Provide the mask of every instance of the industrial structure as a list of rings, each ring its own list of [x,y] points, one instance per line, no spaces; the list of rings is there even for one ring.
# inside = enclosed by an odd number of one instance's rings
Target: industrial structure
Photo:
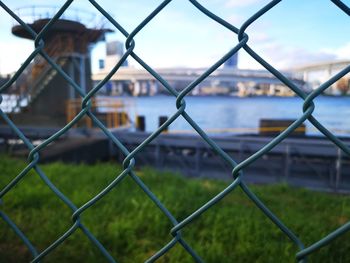
[[[7,110],[11,119],[17,123],[23,125],[30,124],[40,126],[60,126],[64,125],[73,117],[72,114],[77,112],[76,107],[77,101],[81,98],[74,89],[43,56],[37,55],[21,77],[11,88],[7,95],[12,101]],[[56,21],[43,37],[44,45],[43,51],[76,83],[77,83],[84,93],[92,89],[91,70],[91,57],[90,52],[92,45],[104,39],[106,33],[111,31],[96,23],[89,28],[83,24],[85,13],[80,10],[69,9],[61,18]],[[46,26],[55,13],[55,8],[49,8],[31,7],[17,10],[21,17],[26,17],[22,14],[28,11],[30,14],[30,22],[26,21],[28,26],[34,31],[38,33]],[[14,25],[11,32],[17,37],[34,40],[33,36],[21,25]],[[69,12],[74,12],[71,16]]]

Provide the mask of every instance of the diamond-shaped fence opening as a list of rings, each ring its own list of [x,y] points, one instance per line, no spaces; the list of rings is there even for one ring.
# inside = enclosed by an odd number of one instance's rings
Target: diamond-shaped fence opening
[[[146,61],[152,67],[157,65],[161,61],[165,66],[175,57],[180,63],[197,68],[202,68],[204,64],[212,64],[221,57],[224,52],[228,52],[230,48],[238,43],[236,35],[229,29],[221,25],[207,16],[197,9],[189,2],[180,2],[172,1],[135,36],[136,45],[135,52]],[[188,44],[184,46],[177,45],[177,39],[184,39]],[[147,34],[149,36],[165,36],[154,42],[152,37],[146,40]],[[190,13],[185,16],[181,13],[175,10],[187,9]],[[206,46],[221,46],[216,50],[210,50]],[[230,41],[221,41],[224,34]],[[196,21],[189,18],[196,15]],[[162,71],[158,73],[163,77]],[[225,51],[223,51],[223,44],[225,47]],[[214,36],[211,32],[215,32]]]
[[[267,62],[249,46],[249,36],[244,32],[258,19],[278,4],[280,0],[272,1],[262,8],[238,28],[213,13],[195,0],[189,1],[192,6],[208,18],[236,34],[238,40],[225,55],[207,69],[183,90],[178,91],[140,57],[134,51],[136,43],[134,39],[172,0],[162,1],[157,8],[136,27],[130,32],[126,31],[96,0],[89,0],[92,6],[110,22],[114,30],[121,32],[126,38],[126,50],[121,59],[103,80],[94,87],[88,90],[84,90],[81,84],[67,74],[63,68],[65,64],[51,58],[45,42],[47,36],[60,18],[64,17],[74,0],[68,0],[60,7],[40,30],[36,32],[24,22],[4,3],[0,0],[0,7],[17,21],[31,38],[35,40],[35,47],[32,53],[9,81],[0,87],[1,94],[5,94],[14,82],[18,81],[32,60],[37,56],[52,69],[53,74],[58,74],[71,88],[81,101],[81,108],[66,125],[62,127],[38,145],[34,146],[4,111],[0,110],[0,115],[5,122],[23,142],[29,152],[27,166],[4,187],[0,190],[0,207],[7,206],[1,200],[7,195],[28,176],[37,176],[49,191],[71,211],[72,222],[56,240],[52,240],[48,246],[42,249],[35,248],[35,240],[31,240],[14,222],[8,214],[0,210],[0,217],[14,232],[32,254],[33,262],[39,262],[55,252],[62,244],[66,244],[70,238],[78,232],[91,241],[91,245],[100,251],[100,256],[111,262],[117,261],[106,248],[108,244],[101,242],[85,224],[83,218],[84,213],[107,198],[112,190],[117,189],[127,180],[134,187],[138,187],[144,198],[152,202],[153,208],[162,213],[162,217],[171,225],[168,239],[150,255],[146,262],[153,262],[164,256],[171,255],[171,249],[181,249],[196,262],[203,262],[203,260],[183,234],[198,218],[203,217],[208,210],[215,208],[218,213],[217,203],[239,187],[247,199],[250,205],[254,205],[299,249],[296,258],[299,262],[306,262],[307,256],[326,245],[349,230],[350,224],[345,222],[342,226],[309,246],[305,246],[302,242],[251,190],[245,182],[243,170],[267,154],[285,139],[306,120],[310,121],[314,126],[348,156],[350,152],[349,147],[324,127],[313,115],[317,106],[313,101],[332,84],[350,72],[350,65],[344,69],[311,93],[307,94],[287,77]],[[286,129],[250,156],[237,162],[216,143],[191,117],[187,112],[186,97],[200,84],[234,54],[243,49],[255,60],[304,100],[303,113]],[[135,169],[137,157],[143,151],[170,125],[179,118],[184,118],[211,151],[231,168],[231,181],[229,185],[197,209],[189,213],[180,219],[175,217],[170,211],[148,187]],[[167,121],[135,148],[129,150],[121,142],[106,126],[91,109],[91,101],[94,97],[113,75],[117,74],[123,62],[130,57],[134,59],[166,89],[174,98],[174,112]],[[103,186],[98,193],[78,206],[59,189],[41,167],[40,160],[40,154],[50,144],[68,133],[77,122],[86,117],[91,120],[123,155],[123,170]],[[341,1],[331,1],[349,15],[349,7]]]

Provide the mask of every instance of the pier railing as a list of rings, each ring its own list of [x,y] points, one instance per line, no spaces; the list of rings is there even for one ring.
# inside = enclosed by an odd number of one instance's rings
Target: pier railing
[[[36,55],[42,55],[48,62],[80,95],[82,99],[81,108],[75,117],[64,127],[35,147],[8,117],[4,112],[0,110],[0,115],[3,119],[7,123],[30,150],[27,167],[17,175],[13,175],[13,180],[0,191],[0,216],[25,244],[33,256],[33,262],[39,262],[65,242],[74,233],[80,230],[92,243],[101,252],[101,256],[110,262],[115,262],[119,259],[114,259],[101,243],[87,228],[82,217],[85,211],[105,197],[114,188],[118,188],[120,183],[127,177],[131,177],[135,183],[135,187],[139,187],[143,190],[146,197],[152,200],[155,206],[159,208],[173,226],[169,231],[169,242],[151,255],[146,262],[153,262],[169,252],[177,244],[189,253],[196,262],[203,262],[200,256],[186,240],[182,234],[185,227],[190,227],[194,220],[205,215],[205,213],[237,188],[241,188],[243,192],[252,203],[259,208],[264,215],[274,223],[275,227],[282,231],[296,247],[296,261],[301,262],[306,262],[308,256],[322,247],[327,245],[350,229],[350,222],[345,223],[313,244],[304,245],[301,237],[286,226],[252,191],[246,183],[243,171],[253,163],[269,152],[286,138],[306,120],[310,122],[346,155],[350,155],[350,148],[333,134],[316,119],[313,114],[317,105],[313,100],[338,80],[350,72],[350,65],[321,85],[310,94],[306,94],[292,81],[288,77],[268,63],[249,45],[249,37],[246,32],[248,28],[281,2],[281,0],[275,0],[271,1],[253,15],[238,28],[213,13],[195,0],[189,0],[193,7],[223,27],[231,31],[238,39],[239,43],[235,45],[221,58],[182,91],[178,92],[151,67],[134,51],[136,43],[135,38],[172,0],[163,1],[133,30],[129,32],[119,24],[117,20],[95,0],[89,0],[92,6],[109,20],[116,30],[125,36],[126,51],[120,60],[106,77],[94,88],[87,94],[68,76],[63,71],[44,51],[45,44],[43,38],[50,30],[53,24],[68,11],[73,0],[67,0],[57,11],[42,31],[37,34],[13,11],[1,0],[0,6],[7,14],[11,16],[31,34],[36,41],[34,50],[10,80],[0,88],[0,93],[4,93],[19,77]],[[248,54],[289,88],[298,96],[304,100],[302,111],[298,119],[291,124],[281,133],[249,157],[238,163],[198,126],[187,112],[186,96],[213,72],[239,50],[245,50]],[[185,119],[212,150],[221,157],[224,162],[231,167],[232,182],[213,198],[183,219],[176,218],[143,181],[136,170],[135,156],[142,151],[164,130],[177,119],[181,117]],[[98,118],[91,109],[91,100],[113,74],[118,74],[118,70],[124,62],[130,56],[158,80],[174,98],[174,105],[178,109],[167,121],[133,150],[126,148],[121,142]],[[78,122],[84,117],[88,117],[118,148],[124,156],[123,164],[124,170],[102,191],[79,208],[53,184],[40,167],[40,152],[52,142],[64,135]],[[35,246],[35,240],[29,240],[25,233],[21,231],[21,226],[17,226],[11,218],[3,212],[2,207],[6,207],[6,195],[28,175],[29,171],[34,171],[61,201],[65,203],[72,212],[72,226],[49,246],[40,251]],[[339,0],[332,0],[341,10],[350,16],[350,8]],[[60,216],[59,210],[56,216]]]

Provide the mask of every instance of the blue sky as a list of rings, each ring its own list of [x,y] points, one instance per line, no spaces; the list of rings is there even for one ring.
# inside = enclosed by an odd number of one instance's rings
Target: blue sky
[[[340,10],[329,0],[284,0],[251,26],[247,32],[250,36],[249,43],[260,55],[279,69],[283,69],[320,61],[339,59],[350,59],[350,18]],[[136,36],[136,47],[135,52],[153,67],[207,67],[216,61],[234,46],[237,42],[237,36],[209,19],[198,11],[189,1],[181,0],[173,0],[145,29]],[[15,71],[33,49],[33,45],[31,41],[19,39],[11,35],[12,20],[4,11],[0,9],[0,74],[9,73]],[[116,20],[130,32],[151,12],[162,2],[158,0],[100,0],[99,3],[114,16]],[[270,1],[264,0],[201,0],[200,3],[234,25],[238,27],[248,18]],[[239,68],[260,68],[243,50],[239,55]],[[97,67],[97,60],[104,57],[104,44],[100,43],[93,49],[93,70]],[[97,12],[87,0],[76,0],[71,7],[78,8],[93,12]],[[64,0],[31,0],[30,5],[50,5],[57,6],[63,4]],[[24,0],[3,0],[9,7],[14,8],[22,7]],[[126,40],[120,33],[116,32],[107,36],[107,40]],[[132,65],[137,66],[134,61],[129,61]],[[350,1],[343,1],[350,5]]]

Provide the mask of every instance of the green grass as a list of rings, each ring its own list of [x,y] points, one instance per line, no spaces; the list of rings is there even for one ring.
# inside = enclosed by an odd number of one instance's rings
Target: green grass
[[[184,238],[206,262],[295,262],[296,246],[273,224],[261,212],[243,193],[240,189],[236,189],[228,196],[192,223],[184,228],[183,233]],[[102,200],[82,214],[82,221],[111,253],[118,262],[142,262],[171,240],[170,230],[172,226],[169,221],[156,207],[130,178],[126,178]],[[350,219],[350,196],[334,195],[293,188],[283,185],[272,186],[252,186],[253,190],[281,220],[297,234],[306,245],[310,245]],[[12,190],[3,199],[2,209],[21,229],[40,252],[54,241],[72,225],[71,216],[72,212],[54,195],[35,173],[31,172]],[[222,190],[229,183],[220,181],[188,179],[171,173],[157,172],[151,168],[136,172],[178,220],[182,220]],[[92,166],[55,163],[48,165],[42,165],[43,170],[57,187],[79,207],[94,196],[116,177],[120,171],[120,167],[110,163],[103,163]],[[79,230],[48,256],[42,262],[106,262],[100,253]],[[33,258],[21,241],[0,218],[0,262],[28,262]],[[350,262],[350,235],[347,233],[309,257],[309,262]],[[24,168],[26,162],[1,156],[0,165],[0,185],[1,189]],[[159,260],[159,262],[194,262],[180,245],[176,245],[171,251]]]

